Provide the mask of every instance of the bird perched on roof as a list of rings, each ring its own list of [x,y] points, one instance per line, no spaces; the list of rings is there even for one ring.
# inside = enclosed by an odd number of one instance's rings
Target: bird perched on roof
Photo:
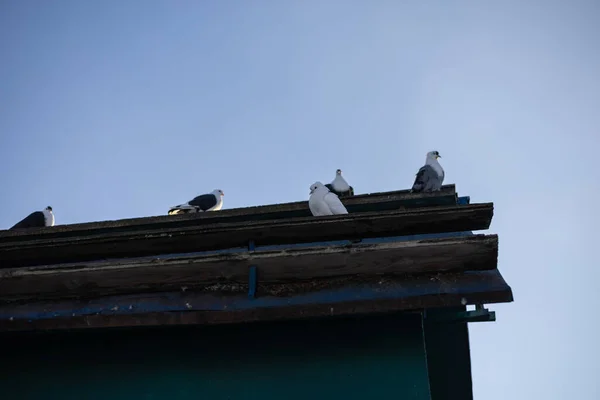
[[[412,187],[412,192],[425,192],[440,191],[445,175],[444,171],[438,160],[441,157],[438,151],[429,151],[426,156],[426,161],[424,166],[420,168],[416,175],[416,178]]]
[[[52,209],[53,208],[49,206],[41,211],[37,211],[33,212],[12,227],[11,226],[10,230],[17,229],[21,229],[37,227],[41,227],[54,226],[55,220]]]
[[[221,210],[223,203],[223,198],[224,194],[222,190],[218,189],[214,189],[211,193],[200,195],[191,200],[186,203],[171,207],[167,215],[175,215],[179,214],[212,211],[216,211]]]
[[[344,197],[353,196],[354,192],[353,188],[349,185],[342,175],[342,169],[336,169],[336,175],[333,181],[329,184],[324,185],[331,191],[341,198]]]
[[[321,216],[341,214],[348,214],[348,212],[336,194],[332,192],[324,185],[320,182],[316,182],[310,186],[309,208],[313,216]]]

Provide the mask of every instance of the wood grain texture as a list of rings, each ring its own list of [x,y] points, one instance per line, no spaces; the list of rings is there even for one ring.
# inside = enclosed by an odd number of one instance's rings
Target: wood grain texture
[[[410,210],[362,213],[321,217],[307,217],[283,220],[207,224],[183,228],[164,228],[132,232],[117,232],[101,234],[88,234],[70,238],[41,238],[30,240],[0,242],[0,267],[5,268],[126,257],[138,257],[150,255],[192,252],[245,247],[251,239],[257,246],[392,236],[477,230],[488,229],[493,215],[493,203],[462,206],[434,207]]]
[[[462,270],[482,270],[497,268],[498,240],[497,235],[477,235],[466,237],[381,243],[377,244],[300,248],[276,251],[261,251],[242,253],[227,253],[163,259],[159,258],[71,265],[17,268],[0,270],[0,299],[6,300],[75,297],[91,297],[115,294],[178,290],[183,286],[191,289],[221,283],[248,283],[248,269],[252,264],[258,268],[258,284],[283,283],[349,275],[414,275],[426,273]]]
[[[137,230],[183,228],[205,224],[228,223],[272,220],[307,217],[311,216],[307,201],[220,210],[216,212],[212,212],[167,216],[160,216],[85,223],[64,225],[57,225],[53,227],[34,228],[23,230],[0,230],[0,244],[23,238],[35,239],[46,238],[76,237],[82,234],[101,234],[115,232],[129,232]],[[412,193],[408,190],[394,191],[359,195],[342,199],[342,201],[350,213],[358,213],[376,211],[386,211],[418,207],[457,205],[457,197],[454,185],[444,185],[441,191],[433,193]]]
[[[275,298],[255,300],[247,299],[247,294],[242,292],[230,298],[221,298],[216,302],[214,295],[203,293],[180,293],[146,295],[133,298],[106,298],[99,301],[105,305],[99,308],[91,308],[88,302],[76,301],[57,303],[30,303],[24,306],[12,305],[0,307],[0,331],[14,331],[171,325],[240,323],[269,320],[296,319],[353,314],[365,314],[398,311],[420,310],[430,308],[461,306],[463,300],[467,304],[487,304],[513,301],[512,291],[497,270],[463,273],[449,273],[416,277],[401,277],[382,279],[372,276],[370,285],[365,289],[353,291],[348,285],[345,294],[330,290],[321,291],[310,301],[302,303],[302,298],[297,296],[288,301]],[[47,310],[65,311],[51,315]]]

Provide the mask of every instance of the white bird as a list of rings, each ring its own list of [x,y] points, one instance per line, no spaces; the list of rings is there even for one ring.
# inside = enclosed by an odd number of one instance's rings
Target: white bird
[[[186,213],[213,211],[221,210],[223,203],[223,198],[224,194],[222,190],[218,189],[214,189],[211,193],[200,195],[191,200],[186,203],[171,207],[167,215],[174,215]]]
[[[427,153],[425,165],[418,170],[411,192],[425,192],[440,191],[445,175],[444,171],[437,159],[441,158],[438,151],[431,151]]]
[[[52,207],[48,206],[43,210],[34,212],[30,214],[12,227],[9,229],[20,229],[38,227],[45,227],[54,226],[55,220],[52,209]]]
[[[348,214],[348,212],[336,194],[329,191],[330,190],[320,182],[316,182],[310,186],[309,208],[313,216],[321,216],[343,214]]]
[[[339,197],[346,197],[354,195],[354,189],[347,182],[342,175],[342,169],[336,169],[336,175],[333,181],[329,184],[325,185],[330,191],[334,193]]]

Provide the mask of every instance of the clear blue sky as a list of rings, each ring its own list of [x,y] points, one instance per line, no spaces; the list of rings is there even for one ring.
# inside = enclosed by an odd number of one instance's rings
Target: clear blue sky
[[[427,151],[440,150],[447,183],[456,183],[460,195],[470,195],[473,202],[494,201],[496,209],[491,231],[500,235],[500,270],[513,288],[516,302],[490,307],[498,312],[498,322],[470,325],[475,399],[600,399],[597,309],[600,305],[600,265],[592,252],[594,228],[600,218],[592,206],[600,194],[600,179],[595,162],[600,145],[600,2],[596,1],[334,1],[77,1],[5,1],[0,2],[0,114],[1,228],[6,229],[30,212],[52,204],[59,224],[166,214],[169,207],[219,187],[225,192],[224,208],[302,200],[315,180],[329,181],[338,167],[359,193],[408,188]]]

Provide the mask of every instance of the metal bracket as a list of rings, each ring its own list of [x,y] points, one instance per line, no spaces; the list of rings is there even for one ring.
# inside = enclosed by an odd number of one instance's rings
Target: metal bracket
[[[476,304],[476,309],[471,311],[466,311],[454,312],[450,311],[446,313],[429,313],[425,312],[424,315],[428,322],[468,323],[473,322],[492,322],[496,321],[495,311],[491,311],[484,307],[483,304]]]
[[[461,317],[466,322],[492,322],[496,321],[495,311],[491,311],[484,307],[483,304],[476,304],[476,309],[472,311],[466,311],[462,313],[459,313],[459,317]]]

